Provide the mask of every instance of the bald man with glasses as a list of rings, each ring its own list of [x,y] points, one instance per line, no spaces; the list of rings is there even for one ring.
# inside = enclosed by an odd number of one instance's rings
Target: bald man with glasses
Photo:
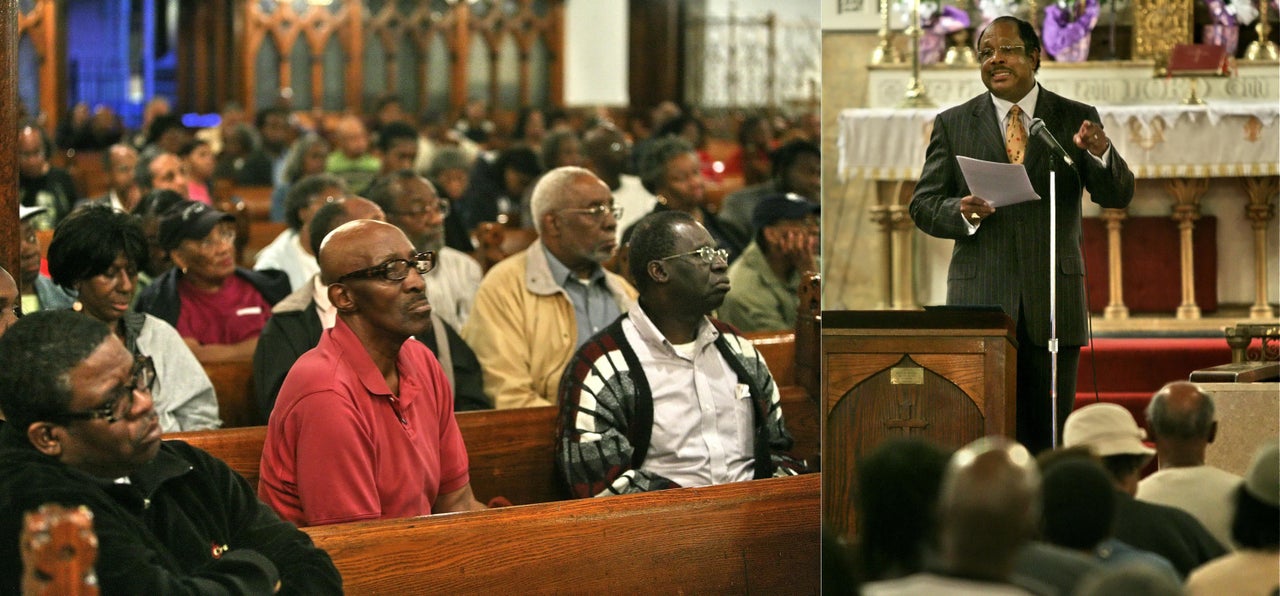
[[[559,389],[558,464],[571,493],[578,498],[723,483],[797,474],[805,465],[785,455],[794,442],[785,427],[778,390],[761,355],[731,327],[709,317],[730,290],[726,250],[718,248],[709,232],[687,213],[671,210],[652,213],[638,222],[631,238],[630,271],[640,291],[639,302],[580,347],[566,370]]]
[[[322,282],[328,285],[328,299],[338,313],[334,327],[323,332],[317,347],[301,356],[287,374],[270,417],[262,457],[258,496],[284,518],[300,525],[316,525],[484,509],[472,496],[466,450],[454,416],[454,400],[448,379],[433,353],[412,337],[425,332],[430,324],[431,305],[425,294],[424,277],[435,264],[435,253],[417,251],[401,230],[385,222],[358,219],[336,228],[324,240],[318,253]]]

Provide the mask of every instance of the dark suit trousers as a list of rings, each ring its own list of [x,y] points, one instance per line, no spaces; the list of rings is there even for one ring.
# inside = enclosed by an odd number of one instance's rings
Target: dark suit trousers
[[[1034,345],[1027,332],[1025,319],[1020,315],[1017,324],[1017,398],[1016,437],[1033,455],[1052,446],[1050,415],[1052,401],[1051,388],[1052,369],[1051,354],[1046,346]],[[1072,412],[1076,390],[1080,347],[1065,347],[1060,345],[1058,353],[1058,405],[1056,418],[1059,434],[1059,446],[1062,439],[1061,433],[1066,417]]]

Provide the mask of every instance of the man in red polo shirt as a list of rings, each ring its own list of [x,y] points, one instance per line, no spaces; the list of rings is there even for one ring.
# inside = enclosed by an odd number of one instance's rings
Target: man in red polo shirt
[[[410,338],[427,330],[431,308],[424,292],[423,276],[434,264],[434,253],[418,253],[400,229],[380,221],[356,220],[333,230],[322,245],[319,255],[322,282],[329,284],[328,297],[339,314],[334,328],[325,331],[317,347],[304,354],[288,372],[271,415],[262,457],[259,497],[283,517],[301,526],[484,509],[471,493],[466,450],[455,420],[450,386],[436,357],[420,342]]]

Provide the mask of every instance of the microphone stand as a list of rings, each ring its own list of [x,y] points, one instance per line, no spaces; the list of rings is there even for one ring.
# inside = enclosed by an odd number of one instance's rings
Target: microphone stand
[[[1057,421],[1058,393],[1058,351],[1056,283],[1057,251],[1056,247],[1057,227],[1056,178],[1055,156],[1053,151],[1049,151],[1049,176],[1050,188],[1049,197],[1050,201],[1049,208],[1049,293],[1050,308],[1049,312],[1050,332],[1048,347],[1051,358],[1051,448],[1056,449],[1060,444]]]

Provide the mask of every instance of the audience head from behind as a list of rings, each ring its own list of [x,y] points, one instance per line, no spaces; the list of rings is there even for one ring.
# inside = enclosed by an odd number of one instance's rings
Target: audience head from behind
[[[81,313],[65,310],[36,312],[21,319],[0,339],[0,361],[24,365],[0,367],[0,410],[4,410],[9,424],[25,436],[32,447],[70,467],[99,478],[110,479],[128,475],[156,456],[161,440],[161,431],[148,387],[155,370],[133,356],[104,323]]]
[[[402,170],[412,169],[417,158],[418,148],[418,134],[415,128],[406,122],[398,121],[392,121],[383,125],[379,130],[377,144],[378,156],[381,161],[381,171],[383,175]]]
[[[75,308],[102,322],[114,327],[130,308],[137,286],[139,272],[148,268],[149,246],[141,224],[137,218],[102,205],[91,205],[74,212],[60,223],[54,234],[48,250],[49,270],[54,281],[77,296]]]
[[[639,302],[652,319],[674,318],[695,319],[710,314],[721,305],[730,288],[726,256],[705,228],[691,216],[679,211],[659,211],[646,216],[636,224],[630,240],[629,267],[640,295]]]
[[[772,153],[772,176],[781,192],[794,193],[814,203],[820,202],[821,192],[821,153],[817,144],[803,140],[794,140],[784,144]]]
[[[1116,487],[1131,495],[1135,494],[1142,469],[1151,459],[1156,451],[1142,443],[1147,434],[1138,426],[1130,412],[1123,407],[1112,403],[1094,403],[1075,410],[1066,420],[1063,433],[1063,447],[1085,447],[1102,460]]]
[[[554,257],[584,280],[612,256],[617,247],[616,231],[618,214],[609,188],[594,174],[585,168],[568,166],[550,171],[538,181],[531,198],[531,210],[535,227],[543,244]]]
[[[951,454],[934,443],[924,439],[898,438],[883,442],[857,463],[856,504],[859,557],[863,581],[872,582],[903,577],[924,570],[927,557],[937,549],[937,505],[943,474]]]
[[[449,212],[450,203],[439,196],[434,185],[411,169],[406,168],[388,174],[377,180],[366,193],[369,199],[379,206],[386,215],[388,222],[401,229],[418,250],[438,252],[444,245],[444,221]]]
[[[1108,473],[1085,447],[1075,447],[1042,452],[1038,459],[1042,476],[1042,498],[1043,520],[1041,535],[1045,541],[1068,549],[1089,553],[1111,535],[1116,502],[1115,488]]]
[[[658,197],[658,201],[672,209],[689,212],[702,206],[705,199],[705,190],[699,159],[692,145],[685,140],[675,136],[658,137],[641,157],[638,174],[645,189]]]
[[[1197,384],[1185,381],[1177,381],[1166,385],[1153,395],[1145,411],[1147,422],[1158,453],[1161,467],[1203,466],[1206,447],[1216,439],[1217,426],[1213,398]]]
[[[1267,551],[1273,553],[1280,549],[1280,446],[1274,438],[1260,448],[1254,456],[1236,498],[1236,512],[1232,528],[1232,537],[1242,549]]]
[[[2,267],[0,267],[0,337],[21,317],[21,301],[16,282],[12,275]]]
[[[1005,438],[992,436],[973,441],[953,454],[944,473],[937,509],[939,523],[938,544],[943,563],[950,573],[970,578],[998,582],[1007,581],[1011,575],[1015,556],[1034,536],[1040,523],[1040,501],[1041,479],[1036,463],[1026,448]]]
[[[384,212],[377,204],[365,198],[352,196],[325,203],[318,208],[312,218],[308,241],[313,254],[319,255],[324,239],[335,229],[348,222],[360,219],[367,219],[379,221],[387,221]]]

